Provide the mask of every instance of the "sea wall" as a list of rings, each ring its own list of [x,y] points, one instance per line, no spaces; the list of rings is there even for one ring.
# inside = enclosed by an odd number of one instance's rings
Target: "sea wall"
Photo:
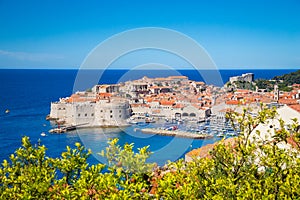
[[[123,101],[103,102],[100,101],[96,103],[95,110],[95,117],[94,126],[122,126],[128,123],[126,120],[130,117],[129,107],[129,105],[128,101]]]
[[[122,101],[118,100],[116,101],[104,100],[106,101],[88,102],[79,102],[73,103],[59,102],[51,103],[50,118],[62,121],[65,121],[65,125],[77,125],[83,127],[110,126],[123,126],[127,124],[127,120],[130,116],[130,107],[128,101]]]

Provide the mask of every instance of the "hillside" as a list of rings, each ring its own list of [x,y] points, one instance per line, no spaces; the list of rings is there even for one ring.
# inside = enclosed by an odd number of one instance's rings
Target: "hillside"
[[[272,79],[277,80],[282,80],[284,84],[288,85],[286,86],[291,85],[295,83],[300,84],[300,70],[298,70],[298,71],[287,74],[285,74],[280,76],[276,76]]]
[[[291,91],[292,89],[290,86],[296,83],[299,84],[300,84],[300,70],[298,70],[298,71],[287,74],[285,74],[280,76],[276,76],[271,80],[273,81],[262,79],[255,80],[255,82],[259,89],[267,89],[270,91],[272,91],[274,87],[274,84],[277,83],[279,87],[279,90],[284,91]]]

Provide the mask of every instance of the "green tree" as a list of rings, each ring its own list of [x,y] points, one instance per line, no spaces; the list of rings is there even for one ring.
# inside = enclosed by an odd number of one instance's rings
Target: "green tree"
[[[0,172],[0,195],[1,199],[22,199],[25,197],[28,199],[39,196],[48,197],[48,189],[55,181],[56,174],[55,172],[55,168],[52,164],[52,159],[46,158],[45,153],[46,147],[41,145],[34,146],[30,143],[28,137],[24,137],[22,140],[22,147],[16,150],[16,152],[10,156],[10,161],[4,160],[1,167]]]
[[[59,158],[50,158],[46,156],[46,149],[42,144],[32,145],[27,137],[22,138],[22,147],[18,149],[10,157],[10,161],[4,160],[0,169],[0,199],[298,199],[300,195],[300,159],[299,155],[300,141],[299,125],[296,119],[292,125],[287,126],[280,120],[280,128],[276,130],[272,141],[254,141],[250,139],[254,133],[259,135],[259,131],[253,132],[259,123],[265,123],[271,119],[275,120],[276,110],[262,106],[256,117],[252,116],[247,108],[242,113],[230,112],[227,117],[235,128],[241,130],[241,134],[230,142],[223,140],[216,144],[208,158],[196,158],[191,162],[187,163],[182,160],[170,162],[162,168],[146,162],[151,153],[148,147],[142,147],[135,153],[133,144],[127,144],[120,146],[116,138],[108,142],[109,146],[99,154],[107,158],[107,164],[88,165],[87,158],[92,153],[76,142],[74,149],[68,147]],[[294,142],[294,148],[281,148],[292,138]]]

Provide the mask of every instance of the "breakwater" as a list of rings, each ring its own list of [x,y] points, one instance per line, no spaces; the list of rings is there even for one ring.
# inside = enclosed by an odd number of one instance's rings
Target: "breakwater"
[[[207,134],[201,134],[193,133],[185,131],[177,130],[168,130],[153,128],[144,128],[146,129],[142,129],[141,132],[151,134],[155,134],[167,136],[172,136],[185,138],[200,139],[212,138],[214,136]]]

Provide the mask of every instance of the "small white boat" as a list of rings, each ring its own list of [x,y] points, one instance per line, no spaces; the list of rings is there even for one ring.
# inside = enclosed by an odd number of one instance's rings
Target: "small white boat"
[[[134,132],[140,131],[140,128],[134,128]]]
[[[138,124],[138,122],[136,121],[130,120],[129,123],[132,124]]]
[[[236,136],[238,135],[234,132],[228,132],[227,135],[230,136]]]
[[[223,132],[220,132],[215,136],[220,137],[224,137],[225,136]]]
[[[42,131],[41,136],[45,137],[43,136],[46,136],[45,132],[43,132]]]
[[[145,118],[145,123],[155,123],[154,119],[149,117]]]
[[[130,124],[136,124],[139,122],[135,120],[137,119],[134,117],[129,117],[131,118],[127,119],[127,122]]]
[[[10,113],[10,110],[8,108],[5,112],[6,114]]]

